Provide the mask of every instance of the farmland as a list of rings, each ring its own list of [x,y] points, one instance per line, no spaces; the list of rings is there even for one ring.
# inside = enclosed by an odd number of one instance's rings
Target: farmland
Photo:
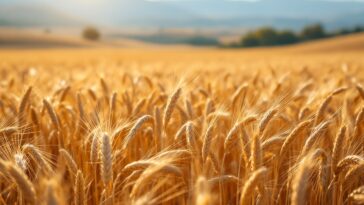
[[[363,173],[364,169],[364,57],[363,34],[343,37],[279,48],[231,49],[198,48],[178,46],[115,47],[97,46],[90,48],[58,48],[34,49],[0,48],[0,191],[0,204],[196,204],[200,205],[217,204],[347,204],[364,203]]]

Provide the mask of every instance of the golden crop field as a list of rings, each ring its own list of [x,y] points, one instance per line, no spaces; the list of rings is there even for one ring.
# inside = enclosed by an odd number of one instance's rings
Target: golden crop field
[[[349,204],[364,203],[364,60],[362,51],[316,50],[298,52],[295,48],[282,48],[238,50],[200,49],[185,48],[175,49],[74,49],[0,50],[0,204],[104,204],[165,205],[172,204],[221,205],[280,204],[304,205],[309,204]]]

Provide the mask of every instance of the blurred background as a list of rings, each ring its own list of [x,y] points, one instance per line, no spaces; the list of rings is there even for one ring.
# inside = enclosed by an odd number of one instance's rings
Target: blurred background
[[[92,47],[96,46],[117,47],[176,46],[206,46],[224,48],[236,48],[289,45],[318,39],[357,34],[364,31],[364,0],[237,0],[64,0],[60,1],[52,0],[0,0],[0,47],[24,48],[29,47]]]

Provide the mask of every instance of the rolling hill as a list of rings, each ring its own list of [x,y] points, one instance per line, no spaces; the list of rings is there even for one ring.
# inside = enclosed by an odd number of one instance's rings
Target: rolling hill
[[[53,33],[46,33],[38,29],[0,28],[0,48],[57,48],[61,47],[78,48],[167,48],[165,49],[174,48],[191,48],[191,46],[178,45],[174,44],[167,45],[163,45],[152,43],[147,43],[141,40],[132,39],[125,37],[121,37],[116,39],[110,38],[105,38],[98,42],[91,42],[83,39],[76,35],[68,35]],[[293,45],[278,47],[251,48],[243,49],[234,49],[249,52],[264,51],[282,51],[303,53],[334,52],[364,52],[364,33],[358,33],[345,36],[336,37],[307,42]],[[230,50],[228,49],[214,49],[217,50]]]
[[[57,30],[54,32],[45,32],[44,30],[33,28],[0,28],[0,48],[17,48],[21,49],[28,48],[26,49],[37,48],[102,48],[109,47],[107,48],[133,47],[137,48],[142,47],[154,47],[159,45],[154,44],[127,38],[109,39],[102,39],[96,42],[90,41],[83,39],[78,35],[74,34],[69,34],[69,32],[62,32],[61,30]]]
[[[286,46],[289,48],[294,49],[300,52],[335,52],[364,51],[364,33],[357,33],[359,34],[354,34],[343,36],[336,37],[308,42],[290,46]]]

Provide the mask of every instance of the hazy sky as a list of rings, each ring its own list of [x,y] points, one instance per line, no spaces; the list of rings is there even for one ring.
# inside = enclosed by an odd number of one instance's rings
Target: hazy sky
[[[364,0],[60,0],[0,0],[0,3],[8,5],[19,5],[32,6],[37,5],[45,6],[77,18],[89,20],[100,23],[107,24],[119,24],[128,21],[145,21],[151,18],[158,19],[176,20],[181,19],[196,18],[221,19],[250,17],[255,18],[260,17],[317,19],[322,20],[329,20],[347,15],[358,14],[364,14]]]

